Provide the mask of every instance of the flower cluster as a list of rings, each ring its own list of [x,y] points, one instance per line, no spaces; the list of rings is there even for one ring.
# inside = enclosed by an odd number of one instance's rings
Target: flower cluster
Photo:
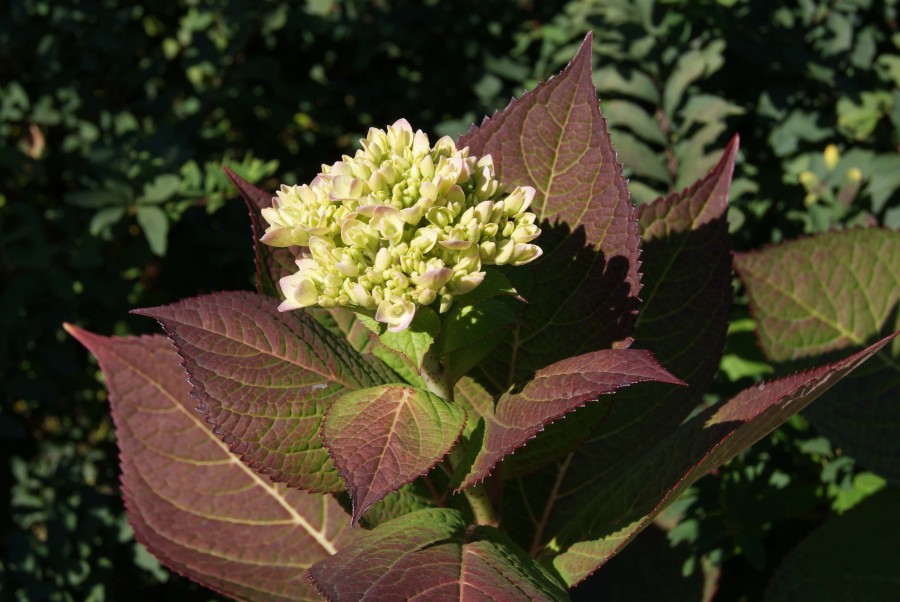
[[[449,309],[455,296],[469,292],[484,280],[483,265],[523,265],[541,256],[541,248],[531,243],[540,233],[533,213],[527,211],[536,192],[530,187],[518,187],[507,195],[501,194],[490,154],[480,158],[469,156],[468,148],[458,149],[452,139],[444,136],[433,145],[421,130],[415,132],[403,118],[384,130],[371,128],[354,157],[344,156],[335,165],[322,165],[322,171],[309,185],[280,187],[272,206],[262,212],[269,225],[261,241],[278,248],[295,245],[305,248],[297,264],[299,271],[279,281],[286,299],[278,309],[285,311],[313,305],[327,307],[344,306],[374,311],[375,319],[397,332],[411,323],[417,307],[438,302],[441,313]]]

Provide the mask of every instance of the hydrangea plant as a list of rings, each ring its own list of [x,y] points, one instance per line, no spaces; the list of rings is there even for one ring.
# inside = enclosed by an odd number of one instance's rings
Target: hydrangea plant
[[[726,219],[727,197],[738,145],[735,137],[706,177],[679,193],[636,207],[630,200],[591,82],[590,34],[567,68],[457,139],[434,141],[401,119],[384,130],[371,129],[356,155],[326,166],[309,185],[282,187],[276,197],[229,173],[251,210],[259,291],[210,294],[136,312],[157,319],[169,336],[109,338],[66,326],[97,357],[107,381],[121,454],[123,491],[135,536],[170,568],[225,595],[244,600],[565,600],[569,589],[603,566],[693,482],[767,434],[875,355],[896,366],[896,294],[883,273],[873,275],[875,291],[860,287],[874,311],[871,323],[853,319],[854,300],[846,311],[819,307],[832,290],[809,288],[811,267],[777,268],[790,260],[771,251],[739,257],[738,267],[762,321],[765,342],[784,358],[802,358],[806,349],[864,348],[832,362],[752,387],[720,405],[695,411],[713,382],[724,344],[732,295],[732,259]],[[897,234],[877,229],[877,236],[841,240],[865,263],[864,247],[876,240],[880,257],[900,256]]]

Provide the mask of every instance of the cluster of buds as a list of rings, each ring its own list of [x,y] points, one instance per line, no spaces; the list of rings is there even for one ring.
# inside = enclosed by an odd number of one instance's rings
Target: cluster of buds
[[[261,241],[277,247],[304,246],[297,272],[280,280],[285,300],[278,309],[285,311],[315,305],[326,307],[343,306],[373,311],[375,319],[396,332],[409,327],[417,307],[438,303],[441,312],[448,311],[455,297],[475,289],[484,279],[483,265],[523,265],[541,256],[541,248],[531,243],[540,233],[534,214],[528,211],[536,190],[521,186],[503,196],[494,173],[492,156],[469,157],[468,148],[458,149],[450,137],[439,138],[433,147],[422,130],[415,132],[404,118],[383,130],[371,128],[354,157],[346,156],[333,165],[323,165],[321,173],[308,185],[280,187],[272,207],[261,211],[269,225]]]

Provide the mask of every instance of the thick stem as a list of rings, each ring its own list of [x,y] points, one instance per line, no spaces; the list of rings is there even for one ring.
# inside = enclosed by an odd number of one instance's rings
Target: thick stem
[[[499,517],[491,500],[487,488],[484,483],[478,483],[462,491],[465,496],[469,504],[474,516],[476,524],[492,526],[499,526]],[[450,458],[450,464],[454,468],[464,460],[465,453],[462,446],[458,445],[451,451]]]
[[[453,391],[446,378],[440,360],[430,349],[424,356],[422,368],[419,373],[430,392],[452,403],[453,399]],[[499,518],[488,494],[488,490],[482,482],[464,490],[463,492],[470,506],[477,524],[495,526],[499,526]],[[452,475],[458,465],[465,460],[465,451],[461,442],[456,444],[448,457]]]

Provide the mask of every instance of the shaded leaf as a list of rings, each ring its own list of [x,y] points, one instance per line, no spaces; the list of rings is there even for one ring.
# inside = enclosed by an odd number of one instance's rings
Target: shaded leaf
[[[728,461],[798,412],[889,343],[893,335],[864,350],[837,362],[770,382],[752,386],[722,405],[710,408],[688,420],[646,453],[613,475],[580,483],[577,489],[558,488],[555,494],[559,502],[555,514],[556,522],[547,529],[547,534],[534,549],[547,559],[569,585],[578,583],[602,565],[622,548],[686,488],[714,468]]]
[[[254,254],[257,271],[257,287],[259,292],[269,296],[280,297],[281,293],[278,284],[280,278],[291,274],[297,271],[295,261],[299,255],[299,247],[277,248],[262,244],[260,240],[265,231],[267,224],[262,217],[261,210],[272,206],[272,194],[248,182],[228,167],[223,167],[224,171],[244,200],[250,215]]]
[[[167,239],[169,227],[169,221],[167,216],[159,207],[153,206],[138,206],[136,212],[136,217],[137,221],[144,233],[152,252],[158,256],[164,256],[167,248]]]
[[[134,311],[158,319],[175,344],[189,374],[200,409],[233,451],[252,467],[278,481],[285,481],[288,485],[316,491],[341,491],[343,487],[320,439],[319,431],[324,412],[334,399],[349,391],[391,381],[392,374],[379,363],[370,363],[361,358],[346,341],[329,332],[303,312],[278,313],[276,300],[252,293],[230,292],[188,299],[171,305]]]
[[[815,600],[823,602],[853,600],[864,600],[868,602],[892,602],[900,598],[900,494],[894,489],[870,497],[842,516],[833,517],[815,530],[785,558],[782,565],[771,581],[765,598],[766,602],[781,602]]]
[[[181,178],[175,174],[163,174],[155,178],[152,182],[145,184],[143,190],[143,194],[138,201],[140,203],[160,203],[165,201],[173,196],[180,186],[181,182]]]
[[[648,350],[671,372],[690,384],[685,388],[649,383],[637,389],[620,391],[608,408],[595,403],[578,411],[574,417],[552,425],[533,443],[504,463],[505,474],[512,475],[530,472],[563,453],[569,452],[593,431],[591,438],[572,460],[564,484],[569,487],[582,478],[594,478],[628,460],[666,435],[686,417],[712,383],[724,346],[731,305],[731,252],[726,215],[729,189],[738,143],[736,136],[726,149],[718,165],[692,187],[638,208],[642,237],[642,269],[647,286],[642,291],[643,300],[635,331],[636,346]],[[543,473],[538,478],[554,481],[558,475]],[[527,483],[525,489],[538,491],[537,487]]]
[[[824,234],[737,256],[735,266],[748,291],[752,313],[759,325],[759,342],[766,356],[776,362],[800,360],[842,349],[857,348],[900,327],[900,232],[881,229],[857,229]],[[807,414],[813,424],[847,453],[896,483],[900,483],[900,372],[900,341],[896,341],[862,370],[840,385]]]
[[[328,410],[323,427],[324,442],[341,476],[346,480],[353,504],[352,522],[356,523],[372,504],[427,472],[448,453],[459,437],[466,417],[464,410],[426,391],[402,385],[387,385],[349,392],[336,399]]]
[[[312,567],[307,573],[319,591],[329,600],[345,602],[388,599],[425,601],[440,600],[502,600],[506,602],[560,600],[568,600],[567,592],[548,572],[522,552],[498,530],[490,527],[468,527],[458,511],[447,509],[430,509],[409,514],[384,524],[361,536],[357,544]]]
[[[189,385],[171,342],[163,336],[106,338],[66,324],[66,329],[97,357],[107,383],[120,454],[123,491],[130,521],[137,540],[147,546],[167,567],[227,596],[252,601],[317,600],[314,590],[301,575],[313,563],[332,554],[353,539],[341,507],[331,497],[304,493],[269,481],[237,460],[194,410]]]
[[[368,529],[373,528],[383,523],[403,515],[419,510],[443,505],[443,500],[439,495],[435,496],[433,491],[429,491],[428,486],[424,481],[431,477],[427,476],[402,487],[396,491],[391,492],[381,500],[372,505],[360,519],[359,524]],[[347,504],[348,513],[353,504]]]
[[[448,382],[454,383],[467,374],[492,352],[512,326],[514,317],[510,313],[506,305],[494,300],[488,299],[472,305],[455,306],[444,319],[441,352]]]
[[[627,602],[663,600],[667,602],[702,602],[704,593],[704,576],[700,570],[696,570],[689,576],[682,576],[682,567],[691,557],[691,551],[686,545],[672,546],[661,528],[651,525],[625,550],[607,563],[602,570],[593,574],[570,593],[574,602],[602,600],[606,602]]]
[[[561,359],[595,350],[628,345],[636,315],[640,285],[638,269],[638,237],[634,209],[612,147],[591,80],[591,36],[589,32],[571,63],[559,75],[540,85],[460,138],[459,146],[469,146],[474,155],[492,154],[500,178],[506,187],[529,185],[538,190],[532,208],[538,217],[543,232],[536,242],[545,254],[527,269],[511,269],[507,273],[520,294],[530,301],[521,311],[521,323],[481,368],[496,390],[503,391],[518,378]]]
[[[525,443],[547,425],[579,407],[619,388],[639,382],[656,381],[674,384],[684,384],[661,367],[650,352],[643,350],[625,349],[598,351],[558,362],[539,371],[518,392],[508,391],[501,396],[493,408],[483,408],[484,436],[478,454],[460,486],[460,490],[484,479],[501,459]]]

